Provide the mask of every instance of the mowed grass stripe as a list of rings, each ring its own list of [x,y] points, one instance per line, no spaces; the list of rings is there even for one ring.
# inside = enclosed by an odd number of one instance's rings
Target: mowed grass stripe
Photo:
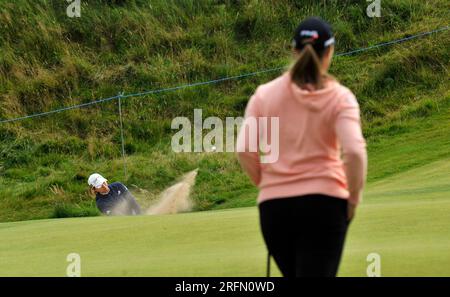
[[[67,267],[66,256],[73,251],[81,255],[82,276],[265,276],[266,251],[259,227],[257,207],[240,208],[160,216],[79,218],[5,223],[0,224],[0,275],[64,276]],[[449,182],[447,174],[450,164],[449,160],[443,160],[396,175],[369,185],[364,200],[350,228],[339,276],[365,276],[368,263],[365,258],[372,251],[381,255],[382,276],[450,276],[449,229],[450,191],[447,186]],[[279,276],[278,270],[273,263],[272,275]]]

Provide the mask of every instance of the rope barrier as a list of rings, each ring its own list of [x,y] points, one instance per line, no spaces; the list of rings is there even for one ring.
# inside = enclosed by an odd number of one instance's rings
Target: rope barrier
[[[21,117],[10,119],[1,120],[0,123],[6,123],[18,121],[27,119],[37,117],[48,115],[55,113],[58,113],[64,111],[80,108],[91,105],[105,102],[113,100],[117,98],[118,98],[118,96],[114,96],[112,97],[106,98],[95,101],[85,103],[66,107],[46,112],[38,113]]]
[[[121,142],[121,149],[123,161],[124,171],[124,180],[126,180],[127,172],[126,163],[125,144],[124,140],[123,123],[122,111],[121,104],[121,100],[123,97],[123,93],[119,93],[118,98],[119,117],[120,121]]]
[[[173,91],[193,87],[212,84],[230,80],[238,79],[281,70],[286,69],[286,65],[281,67],[271,68],[234,76],[225,77],[217,79],[172,87],[135,93],[125,95],[122,93],[113,97],[106,98],[66,107],[45,112],[37,113],[16,118],[0,120],[0,124],[9,123],[32,118],[44,116],[65,111],[89,106],[117,99],[123,99],[133,97],[138,97],[147,95]],[[379,43],[368,47],[357,49],[343,53],[337,53],[336,56],[346,56],[351,55],[373,49],[391,45],[400,43],[421,37],[444,31],[449,30],[450,26],[446,26],[433,30],[420,33],[403,38],[386,42]]]

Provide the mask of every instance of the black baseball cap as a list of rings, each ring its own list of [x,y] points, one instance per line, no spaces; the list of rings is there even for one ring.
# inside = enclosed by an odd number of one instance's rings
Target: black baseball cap
[[[335,38],[334,38],[331,26],[325,21],[318,17],[309,17],[300,23],[295,32],[292,42],[293,47],[300,50],[303,49],[306,44],[311,44],[316,51],[317,52],[322,52],[326,48],[330,46],[335,43]]]

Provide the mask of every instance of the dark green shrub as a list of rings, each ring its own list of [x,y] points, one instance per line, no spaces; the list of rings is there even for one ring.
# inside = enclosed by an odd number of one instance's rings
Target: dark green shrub
[[[49,154],[53,153],[58,154],[73,154],[75,155],[83,153],[86,149],[86,144],[78,138],[74,137],[68,137],[64,139],[60,139],[56,140],[52,139],[45,141],[38,146],[37,152],[40,154]]]
[[[52,218],[57,218],[80,217],[87,217],[98,216],[101,214],[100,213],[96,207],[92,204],[80,205],[75,204],[71,204],[59,203],[54,208],[53,215],[52,213]]]

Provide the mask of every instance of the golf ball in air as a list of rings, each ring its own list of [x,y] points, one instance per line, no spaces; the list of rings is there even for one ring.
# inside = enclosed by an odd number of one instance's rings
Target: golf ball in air
[[[216,146],[212,146],[212,148],[211,148],[214,153],[216,150]]]

